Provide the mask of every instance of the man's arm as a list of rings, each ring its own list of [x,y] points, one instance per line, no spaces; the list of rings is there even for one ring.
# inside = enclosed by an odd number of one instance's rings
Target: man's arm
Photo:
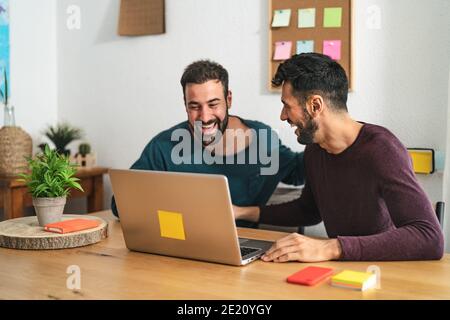
[[[259,223],[282,226],[308,226],[315,225],[321,222],[322,220],[315,202],[308,182],[307,181],[299,198],[290,202],[274,205],[260,207]]]
[[[149,170],[166,171],[167,169],[166,162],[165,164],[163,154],[161,149],[156,142],[152,140],[147,145],[144,149],[139,158],[129,169],[144,170]],[[114,195],[113,194],[111,201],[111,209],[113,213],[116,217],[119,217],[119,213],[117,207]]]
[[[336,239],[315,239],[294,233],[279,240],[262,256],[262,260],[269,262],[269,261],[278,262],[296,261],[305,262],[320,262],[334,260],[338,260],[342,254],[342,249],[338,240]]]
[[[316,262],[335,260],[339,259],[342,254],[341,245],[337,239],[316,239],[293,233],[277,241],[265,254],[261,259],[267,262],[285,262],[289,261]],[[291,202],[261,208],[260,217],[260,223],[287,226],[308,226],[317,224],[322,221],[321,217],[310,188],[308,182],[306,182],[301,197]]]
[[[234,214],[236,219],[243,219],[264,224],[283,226],[309,226],[318,224],[322,221],[319,212],[312,196],[311,190],[307,182],[301,195],[298,199],[288,202],[280,204],[267,206],[257,206],[243,207],[233,206]]]
[[[412,168],[411,160],[407,151],[397,140],[393,142],[387,141],[381,151],[373,155],[373,168],[380,182],[380,192],[396,228],[382,233],[368,236],[352,237],[337,237],[342,247],[342,260],[360,260],[364,261],[383,260],[428,260],[439,259],[443,256],[444,240],[440,226],[432,206],[425,193],[419,185]]]
[[[263,207],[246,207],[242,208],[238,207],[234,207],[235,216],[239,216],[251,220],[274,225],[292,226],[307,225],[313,225],[321,222],[321,218],[314,200],[308,183],[307,182],[300,198],[288,203]],[[319,262],[339,259],[342,254],[342,249],[338,239],[316,239],[293,233],[277,241],[265,254],[261,259],[267,262],[271,261],[276,262],[298,261],[305,262]]]

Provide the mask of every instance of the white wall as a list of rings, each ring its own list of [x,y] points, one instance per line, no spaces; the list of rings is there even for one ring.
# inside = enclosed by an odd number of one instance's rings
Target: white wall
[[[41,132],[47,124],[53,124],[57,118],[57,96],[58,84],[57,80],[56,19],[56,0],[10,0],[10,22],[11,90],[11,103],[15,106],[16,118],[16,124],[20,126],[33,137],[33,143],[36,148],[40,141]],[[3,108],[0,114],[0,123],[3,124]]]
[[[53,124],[57,119],[57,92],[58,88],[57,71],[56,4],[56,0],[10,0],[10,79],[10,87],[11,93],[10,100],[15,109],[16,124],[32,136],[34,151],[42,141],[42,130],[49,124]],[[3,125],[4,115],[3,107],[0,107],[0,126]],[[4,212],[0,208],[0,221]]]
[[[163,35],[129,38],[116,36],[119,0],[58,0],[56,10],[58,73],[58,119],[66,120],[85,129],[89,141],[98,155],[98,164],[113,167],[128,167],[138,156],[149,139],[160,131],[185,119],[179,82],[183,68],[195,59],[210,58],[221,63],[229,70],[234,98],[233,112],[242,116],[261,120],[281,130],[284,142],[296,150],[302,150],[291,133],[278,119],[280,108],[279,95],[267,92],[268,2],[258,0],[166,0],[166,21],[167,33]],[[447,133],[450,51],[450,3],[445,0],[355,0],[355,90],[349,96],[349,109],[356,119],[387,126],[409,147],[430,147],[444,151],[450,139]],[[13,65],[22,77],[20,84],[26,90],[17,106],[31,111],[29,130],[33,132],[42,126],[43,114],[52,119],[55,113],[55,102],[43,100],[42,89],[51,97],[55,94],[56,82],[51,75],[55,68],[54,37],[52,29],[52,1],[42,1],[30,6],[34,1],[16,0],[20,9],[28,11],[16,19],[25,23],[19,29],[20,52],[11,53],[24,61],[25,65]],[[437,174],[419,179],[433,202],[443,199],[443,174]],[[81,7],[81,30],[69,31],[66,26],[67,7],[74,4]],[[382,15],[380,31],[366,28],[367,8],[371,5],[379,6]],[[43,2],[46,13],[41,17],[35,13],[42,8]],[[110,191],[109,185],[106,190],[109,199]],[[18,123],[22,117],[18,110]],[[13,89],[19,85],[17,79]]]

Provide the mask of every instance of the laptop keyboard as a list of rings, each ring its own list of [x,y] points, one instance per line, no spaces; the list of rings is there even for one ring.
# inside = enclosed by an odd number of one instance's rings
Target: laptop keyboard
[[[247,255],[255,252],[260,250],[261,249],[246,247],[240,247],[241,255],[243,257]]]

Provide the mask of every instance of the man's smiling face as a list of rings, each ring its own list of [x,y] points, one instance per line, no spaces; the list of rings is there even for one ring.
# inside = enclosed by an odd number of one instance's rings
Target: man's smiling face
[[[305,145],[314,143],[315,132],[319,129],[317,124],[308,112],[307,106],[301,106],[298,100],[292,93],[293,88],[290,82],[285,82],[282,87],[282,95],[281,99],[283,106],[280,118],[283,121],[287,121],[292,127],[296,127],[295,133],[297,136],[297,141],[301,144]]]
[[[227,127],[228,121],[228,109],[231,105],[231,92],[224,98],[224,89],[222,83],[218,80],[210,80],[202,84],[188,83],[185,89],[185,98],[186,110],[188,117],[189,126],[194,133],[201,132],[201,139],[204,146],[210,145],[213,141],[217,142],[216,136],[220,133],[224,133]]]

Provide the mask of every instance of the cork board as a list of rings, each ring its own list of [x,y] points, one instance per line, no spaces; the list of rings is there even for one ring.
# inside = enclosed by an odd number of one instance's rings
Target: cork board
[[[340,59],[335,61],[340,63],[345,70],[349,81],[349,85],[350,91],[353,87],[352,56],[352,0],[269,0],[269,70],[269,81],[268,86],[270,91],[278,91],[279,89],[272,87],[271,81],[281,61],[274,60],[274,56],[277,42],[292,42],[291,56],[297,53],[297,41],[314,41],[314,52],[320,53],[324,53],[324,41],[333,41],[337,40],[341,41]],[[341,17],[341,27],[324,27],[324,12],[325,8],[342,8]],[[299,9],[307,9],[310,8],[315,8],[315,22],[314,27],[299,28]],[[290,21],[288,27],[272,27],[272,23],[274,19],[274,10],[291,9]]]
[[[121,0],[118,33],[123,36],[134,36],[158,34],[165,33],[165,4],[164,0]]]
[[[108,236],[108,223],[99,217],[82,215],[70,215],[64,214],[62,220],[73,219],[90,219],[99,220],[100,224],[98,227],[73,233],[61,234],[44,231],[43,227],[40,227],[36,216],[33,216],[7,220],[0,223],[0,247],[13,249],[34,250],[45,250],[71,248],[84,246],[96,243],[104,239]]]

